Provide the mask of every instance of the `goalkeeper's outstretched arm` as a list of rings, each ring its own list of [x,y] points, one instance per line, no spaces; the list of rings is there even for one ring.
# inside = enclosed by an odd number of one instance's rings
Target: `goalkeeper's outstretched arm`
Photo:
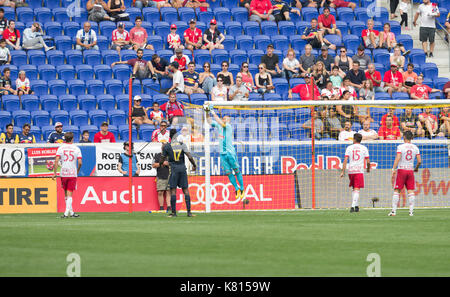
[[[211,124],[212,122],[212,120],[210,116],[211,113],[213,117],[214,117],[214,119],[217,123],[223,127],[224,125],[225,127],[225,123],[222,121],[223,120],[219,118],[213,109],[210,109],[212,110],[206,112],[206,115],[208,123]]]

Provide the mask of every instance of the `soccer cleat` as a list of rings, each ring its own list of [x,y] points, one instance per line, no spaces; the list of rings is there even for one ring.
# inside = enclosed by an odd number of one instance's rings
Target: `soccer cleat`
[[[244,190],[240,190],[240,197],[243,201],[245,198],[245,191]]]
[[[177,217],[177,214],[172,212],[172,213],[169,214],[168,217]]]
[[[430,51],[429,56],[430,58],[434,57],[433,53],[431,52]]]
[[[240,189],[236,191],[235,192],[235,199],[238,200],[241,198],[241,190]]]
[[[359,206],[355,206],[355,212],[359,212]]]
[[[190,211],[188,212],[187,213],[187,217],[195,217],[195,215],[193,215]]]
[[[396,213],[392,211],[387,215],[390,216],[396,216]]]
[[[350,213],[351,213],[355,212],[355,208],[353,207],[350,208]]]
[[[62,215],[61,217],[62,219],[67,218],[69,217],[65,215]]]
[[[69,217],[76,218],[77,218],[81,216],[75,213],[74,213]]]

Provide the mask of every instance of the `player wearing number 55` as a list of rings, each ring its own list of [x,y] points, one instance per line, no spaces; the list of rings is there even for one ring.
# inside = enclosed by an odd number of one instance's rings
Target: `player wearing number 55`
[[[54,174],[52,178],[53,180],[57,177],[57,173],[60,160],[61,162],[61,170],[60,174],[62,187],[65,193],[66,210],[65,211],[61,218],[68,218],[69,214],[72,217],[79,217],[79,215],[74,213],[72,206],[72,195],[76,187],[77,181],[77,177],[81,168],[82,164],[82,156],[81,151],[78,147],[73,144],[73,140],[74,134],[71,132],[66,132],[64,136],[66,142],[59,147],[56,153],[54,165]]]
[[[170,137],[172,142],[164,145],[162,152],[164,158],[163,165],[167,167],[170,163],[170,171],[169,182],[171,197],[171,209],[172,211],[169,217],[176,217],[176,193],[177,187],[180,187],[183,191],[185,198],[187,213],[187,217],[192,217],[191,210],[191,205],[188,185],[187,169],[185,163],[185,159],[184,155],[186,155],[193,166],[193,171],[196,171],[196,164],[186,145],[186,144],[178,142],[178,137],[176,137],[177,131],[176,129],[170,129]]]
[[[128,176],[129,164],[130,160],[129,147],[129,142],[125,141],[123,145],[124,153],[120,154],[119,158],[119,162],[118,171],[124,176]],[[140,172],[139,162],[138,164],[137,159],[137,158],[133,151],[134,147],[133,143],[131,143],[131,149],[132,175],[135,176],[139,176]]]

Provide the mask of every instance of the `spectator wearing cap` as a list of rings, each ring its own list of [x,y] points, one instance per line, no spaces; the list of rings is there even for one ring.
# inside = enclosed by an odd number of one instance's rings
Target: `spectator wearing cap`
[[[273,21],[275,21],[275,17],[273,15],[273,8],[272,3],[268,0],[252,0],[250,4],[250,15],[249,20],[251,21],[255,21],[259,23],[266,20]]]
[[[318,22],[316,18],[312,18],[314,19],[311,19],[311,26],[305,28],[304,32],[301,36],[302,39],[307,41],[313,48],[320,48],[326,45],[330,48],[334,50],[336,49],[336,46],[329,41],[324,37],[324,33],[325,31],[319,29],[318,24]]]
[[[364,71],[361,70],[359,61],[354,61],[353,64],[353,68],[346,73],[346,78],[347,76],[350,80],[349,85],[355,88],[356,92],[359,93],[359,90],[363,87],[363,83],[366,79]]]
[[[366,79],[371,81],[375,92],[382,92],[384,91],[382,87],[381,86],[382,80],[381,73],[375,69],[375,65],[372,63],[371,62],[368,66],[366,72],[365,70],[365,75]]]
[[[54,126],[55,131],[51,133],[48,137],[47,142],[50,143],[64,143],[65,141],[65,139],[63,129],[63,124],[60,122],[56,122]]]
[[[186,48],[187,49],[192,51],[198,49],[206,49],[203,45],[203,38],[202,31],[198,28],[196,28],[196,23],[195,19],[191,19],[189,22],[189,28],[185,30],[184,35],[185,44]]]
[[[172,56],[171,57],[169,63],[176,62],[178,63],[178,69],[181,71],[183,71],[187,69],[187,65],[190,63],[190,59],[187,55],[183,54],[183,50],[180,48],[179,48],[175,50],[175,54]]]
[[[367,29],[364,29],[361,36],[363,40],[363,43],[365,47],[370,49],[374,49],[378,48],[379,42],[379,37],[380,33],[379,31],[374,29],[374,20],[370,18],[367,22]]]
[[[172,24],[170,27],[170,32],[167,37],[167,41],[169,46],[169,48],[174,50],[179,49],[183,50],[184,48],[184,47],[181,43],[181,39],[179,35],[176,32],[177,28],[176,24]]]
[[[300,84],[294,87],[288,91],[288,98],[291,99],[293,98],[292,93],[298,93],[300,97],[301,100],[319,100],[320,98],[320,92],[317,86],[314,83],[314,86],[311,85],[311,74],[305,74],[304,78],[305,82],[305,84]]]
[[[133,122],[133,124],[139,125],[146,124],[153,124],[153,121],[150,120],[147,113],[150,108],[151,107],[145,107],[141,105],[142,99],[139,95],[137,95],[133,97],[134,104],[132,108],[132,113],[131,117]]]
[[[134,50],[136,51],[139,49],[145,49],[154,50],[154,47],[150,44],[147,43],[148,34],[146,29],[142,27],[142,18],[143,17],[137,16],[135,20],[135,27],[133,27],[130,31],[130,40]]]
[[[280,77],[284,77],[284,73],[280,67],[279,66],[279,59],[278,55],[274,53],[274,48],[273,44],[268,44],[266,54],[261,57],[261,63],[265,64],[267,72],[274,78]]]
[[[163,78],[172,78],[172,73],[170,73],[168,69],[169,63],[164,57],[161,57],[156,54],[153,54],[151,64],[152,62],[153,69],[156,75],[159,80]]]
[[[107,122],[104,122],[101,124],[100,131],[95,134],[94,137],[94,143],[114,143],[116,142],[114,134],[109,131],[108,130],[109,126]]]
[[[402,73],[398,71],[398,67],[397,64],[391,64],[391,69],[386,72],[385,73],[383,79],[384,85],[385,83],[384,90],[384,91],[390,93],[388,94],[392,96],[393,91],[394,92],[407,92],[407,90],[403,85],[403,77]]]
[[[157,78],[156,74],[153,67],[152,63],[147,61],[143,59],[143,55],[144,51],[142,49],[138,49],[137,52],[137,58],[134,58],[127,61],[121,61],[115,62],[111,64],[111,68],[119,64],[127,64],[131,66],[132,68],[132,77],[135,78],[142,80],[151,77],[156,80]]]
[[[203,89],[199,86],[199,75],[195,70],[195,63],[191,61],[188,65],[188,70],[183,71],[184,82],[185,86],[185,93],[190,96],[192,94],[198,94],[198,93],[202,94],[204,93]]]
[[[76,49],[79,50],[91,50],[89,49],[99,50],[99,48],[97,44],[97,36],[95,32],[91,27],[91,26],[90,22],[85,22],[83,26],[83,29],[78,30],[77,34],[76,35]]]
[[[132,47],[130,39],[130,35],[129,32],[124,29],[124,24],[123,22],[119,22],[116,29],[112,32],[112,42],[111,49],[116,50],[120,56],[120,51],[123,49],[129,49]]]
[[[359,45],[357,51],[357,52],[352,58],[353,63],[356,61],[358,61],[360,65],[359,65],[361,70],[364,71],[366,70],[371,61],[370,57],[369,56],[365,54],[365,48],[363,45]]]
[[[317,62],[319,61],[323,62],[327,71],[330,72],[332,68],[334,65],[334,59],[329,55],[328,48],[327,46],[322,46],[321,50],[321,54],[317,57]]]
[[[169,66],[169,70],[174,73],[173,74],[173,82],[172,87],[167,90],[166,94],[175,93],[184,93],[184,79],[182,71],[179,70],[179,66],[178,62],[174,61]]]
[[[213,18],[210,22],[210,26],[205,32],[203,35],[203,39],[205,48],[209,50],[211,54],[213,49],[224,49],[224,45],[221,43],[225,40],[225,36],[218,30],[217,25],[217,21]]]
[[[336,34],[342,38],[342,36],[341,31],[337,28],[336,24],[336,20],[334,16],[330,13],[330,8],[326,6],[325,6],[321,15],[320,14],[318,18],[319,30],[323,30],[323,34],[324,36],[328,34]]]

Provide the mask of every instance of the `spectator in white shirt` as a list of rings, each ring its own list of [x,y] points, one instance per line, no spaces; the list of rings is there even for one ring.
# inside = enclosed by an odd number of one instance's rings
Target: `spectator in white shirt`
[[[112,32],[112,44],[111,49],[113,49],[117,50],[117,51],[120,56],[120,53],[121,49],[129,49],[132,47],[130,39],[130,35],[129,32],[124,29],[124,24],[123,22],[119,22],[116,29]]]
[[[363,136],[362,140],[374,140],[378,139],[378,134],[375,130],[371,129],[370,128],[371,121],[369,120],[367,120],[363,122],[363,129],[362,129],[357,132]]]
[[[353,137],[356,132],[351,130],[352,126],[352,124],[350,121],[346,121],[345,123],[344,130],[340,132],[338,140],[341,141],[352,141],[353,139]]]
[[[436,18],[440,16],[439,10],[436,4],[429,1],[431,0],[423,0],[423,3],[419,5],[419,7],[414,17],[413,25],[417,27],[417,20],[420,15],[420,22],[421,22],[419,34],[419,39],[422,43],[422,46],[424,51],[428,57],[433,57],[433,53],[435,44],[435,34],[436,28],[435,21],[436,23]],[[427,40],[430,44],[430,49],[428,53]]]
[[[10,52],[9,50],[6,46],[6,40],[4,39],[0,39],[0,65],[10,64],[11,58]]]
[[[23,48],[29,50],[39,49],[44,48],[45,50],[46,51],[54,49],[54,47],[48,47],[45,42],[43,38],[43,33],[42,29],[39,24],[40,23],[34,23],[31,27],[24,30],[23,35]]]
[[[91,25],[89,22],[85,22],[83,28],[78,31],[76,35],[76,49],[79,50],[88,50],[90,49],[99,50],[99,48],[97,44],[97,37],[95,31],[91,29]]]
[[[223,78],[217,78],[217,85],[212,88],[211,93],[211,101],[227,101],[227,93],[228,89],[223,85]]]
[[[179,69],[179,65],[177,61],[173,62],[169,65],[169,70],[173,72],[173,83],[172,87],[168,90],[166,94],[168,95],[172,92],[177,93],[183,93],[184,91],[184,77],[182,73]]]
[[[16,80],[16,90],[19,97],[20,99],[21,95],[28,94],[34,94],[32,90],[31,89],[30,82],[26,75],[25,71],[21,70],[22,71],[19,71],[18,77]]]

